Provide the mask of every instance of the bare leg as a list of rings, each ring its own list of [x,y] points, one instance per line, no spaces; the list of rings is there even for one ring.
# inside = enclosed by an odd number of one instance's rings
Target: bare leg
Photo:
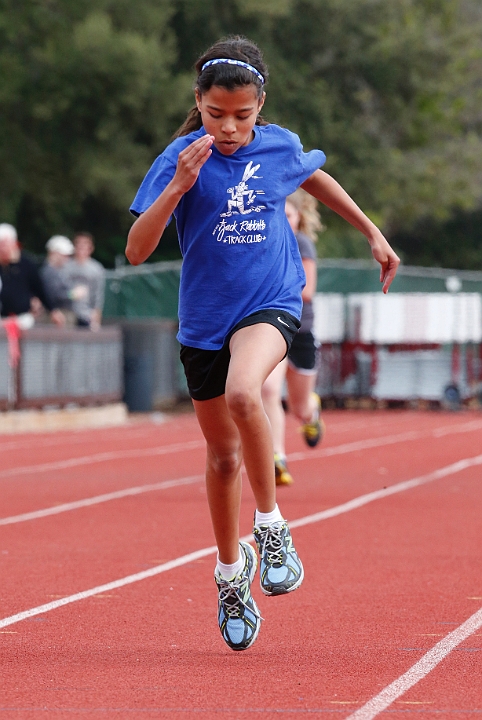
[[[262,385],[268,376],[278,364],[286,351],[286,343],[280,332],[273,325],[261,323],[238,330],[233,336],[230,343],[231,359],[226,384],[226,403],[230,414],[239,431],[247,473],[256,501],[258,511],[268,513],[275,509],[276,499],[275,476],[273,458],[274,453],[271,427],[263,406],[261,395]]]
[[[231,358],[226,385],[226,395],[209,400],[193,402],[200,426],[207,443],[206,487],[214,532],[221,562],[231,564],[237,561],[239,556],[239,516],[241,493],[241,465],[243,457],[258,509],[262,512],[271,512],[276,504],[272,438],[270,425],[262,404],[260,387],[286,351],[286,343],[279,331],[269,324],[263,323],[238,330],[231,340]]]
[[[296,372],[289,364],[286,376],[288,389],[289,405],[290,411],[303,423],[309,423],[313,417],[313,415],[317,408],[316,401],[312,395],[316,382],[316,372],[308,375]]]
[[[235,563],[239,557],[239,517],[241,494],[241,469],[242,457],[240,436],[236,426],[228,412],[224,395],[213,399],[202,401],[192,400],[199,423],[207,443],[206,488],[214,532],[220,561],[226,564]]]
[[[262,398],[265,411],[271,424],[274,452],[283,456],[285,455],[285,413],[281,401],[281,394],[284,380],[286,376],[287,368],[287,357],[276,366],[262,386]]]

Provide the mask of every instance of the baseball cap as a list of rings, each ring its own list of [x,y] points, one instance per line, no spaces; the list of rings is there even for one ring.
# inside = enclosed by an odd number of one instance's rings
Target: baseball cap
[[[5,239],[13,241],[17,241],[17,232],[14,226],[10,224],[6,223],[0,223],[0,239]]]
[[[74,251],[74,247],[71,241],[67,237],[59,235],[54,235],[56,236],[51,237],[46,244],[47,251],[53,252],[57,252],[63,255],[71,255]]]

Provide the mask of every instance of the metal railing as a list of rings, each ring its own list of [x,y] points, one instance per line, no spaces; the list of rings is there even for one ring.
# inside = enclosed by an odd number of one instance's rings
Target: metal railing
[[[16,359],[13,345],[4,329],[0,327],[0,408],[5,409],[17,409],[53,406],[104,404],[121,400],[123,393],[123,358],[121,329],[114,327],[103,328],[98,332],[76,329],[69,330],[47,327],[39,327],[30,330],[22,331],[18,340],[20,353]]]

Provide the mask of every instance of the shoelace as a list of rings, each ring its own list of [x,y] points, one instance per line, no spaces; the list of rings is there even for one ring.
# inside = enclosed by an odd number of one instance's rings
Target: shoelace
[[[282,551],[284,543],[282,534],[284,523],[277,523],[273,523],[267,526],[266,530],[260,531],[260,533],[263,537],[261,555],[266,558],[267,562],[272,565],[276,563],[283,564],[283,555]]]
[[[240,604],[261,620],[263,619],[260,614],[256,610],[245,603],[239,593],[246,589],[248,582],[246,578],[240,582],[228,581],[220,577],[218,578],[219,594],[219,598],[225,609],[226,614],[229,619],[237,618],[241,617],[240,608]]]

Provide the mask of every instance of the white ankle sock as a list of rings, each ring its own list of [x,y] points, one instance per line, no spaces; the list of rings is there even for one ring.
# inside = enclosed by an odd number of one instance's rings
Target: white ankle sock
[[[274,509],[268,513],[261,513],[256,508],[255,517],[255,526],[259,527],[262,525],[266,525],[285,520],[281,514],[277,504],[276,504]]]
[[[316,395],[314,395],[316,403],[312,415],[310,422],[310,423],[314,423],[315,422],[319,419],[320,415],[320,407],[318,399]]]
[[[244,558],[240,548],[239,556],[238,560],[232,564],[227,564],[221,563],[219,559],[219,554],[217,560],[217,567],[220,573],[225,580],[232,580],[236,575],[240,573],[244,566]]]

